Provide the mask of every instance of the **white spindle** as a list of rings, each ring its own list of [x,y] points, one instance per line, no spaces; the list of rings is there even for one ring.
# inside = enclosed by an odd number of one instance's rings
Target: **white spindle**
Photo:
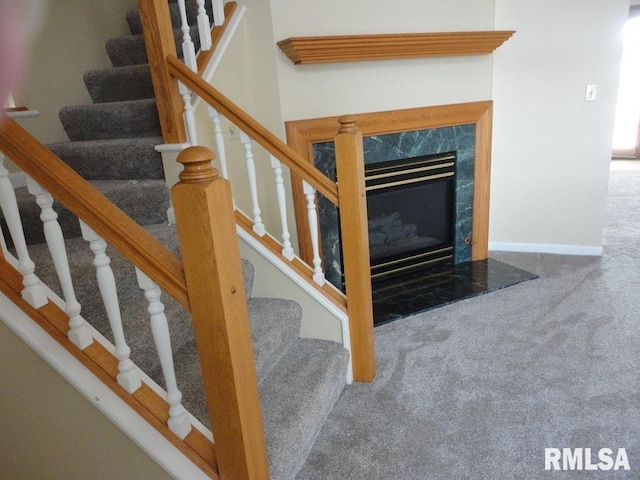
[[[211,33],[211,29],[208,15],[207,14],[204,0],[197,0],[198,8],[198,18],[197,16],[199,33],[201,44],[201,50],[205,51],[210,50],[212,46]]]
[[[29,256],[14,189],[9,178],[9,172],[4,166],[4,155],[0,152],[0,208],[2,209],[18,258],[18,269],[23,276],[23,285],[22,296],[25,301],[34,308],[38,308],[48,303],[48,301],[44,287],[38,278],[35,274],[35,265]]]
[[[197,65],[196,61],[195,48],[190,35],[190,27],[188,23],[186,9],[185,0],[178,0],[181,19],[181,29],[183,36],[182,46],[184,61],[185,63],[192,71],[197,72]]]
[[[157,284],[150,279],[144,272],[136,268],[136,273],[138,284],[143,291],[149,303],[148,310],[154,341],[159,358],[165,382],[167,394],[166,399],[169,406],[169,418],[168,423],[169,429],[181,439],[185,438],[191,430],[190,417],[181,402],[183,396],[177,386],[169,331],[164,304],[160,301],[161,291]]]
[[[283,256],[289,260],[294,259],[294,251],[290,239],[290,234],[288,228],[286,201],[286,194],[284,184],[282,163],[279,160],[272,156],[271,157],[271,165],[274,171],[276,186],[276,194],[282,229],[282,239],[283,247],[282,252]]]
[[[2,251],[3,255],[5,255],[6,256],[8,252],[6,242],[4,237],[4,233],[1,228],[0,231],[0,247]]]
[[[117,376],[118,383],[129,393],[136,391],[141,385],[141,380],[130,357],[131,350],[125,339],[114,274],[110,266],[110,257],[105,253],[107,246],[106,242],[84,222],[80,221],[83,238],[89,242],[91,251],[93,252],[98,284],[115,342],[115,355],[119,362],[118,367],[119,372]]]
[[[82,350],[93,343],[92,330],[80,315],[81,306],[76,297],[72,281],[64,239],[60,225],[57,220],[58,216],[53,207],[54,198],[28,175],[27,182],[28,191],[36,197],[36,202],[41,209],[40,219],[43,223],[44,234],[62,290],[65,302],[64,310],[69,317],[69,330],[67,335],[71,342]]]
[[[214,24],[216,26],[220,26],[224,25],[225,21],[224,4],[224,0],[212,0],[212,5]]]
[[[184,120],[186,127],[189,144],[193,146],[197,145],[196,124],[194,112],[191,98],[191,92],[182,82],[178,82],[179,90],[184,102]]]
[[[258,200],[257,184],[256,173],[251,141],[250,137],[243,132],[240,132],[240,139],[244,148],[248,178],[253,210],[253,231],[260,236],[264,236],[266,232],[261,216],[261,211]]]
[[[323,285],[325,281],[325,277],[321,267],[321,260],[319,252],[319,242],[318,219],[316,201],[316,192],[314,188],[303,180],[303,192],[307,201],[307,208],[309,228],[312,246],[313,260],[313,280],[320,285]]]
[[[217,155],[221,170],[221,174],[225,179],[229,179],[228,174],[225,143],[221,122],[221,118],[217,110],[210,106],[208,106],[209,114],[213,124]]]

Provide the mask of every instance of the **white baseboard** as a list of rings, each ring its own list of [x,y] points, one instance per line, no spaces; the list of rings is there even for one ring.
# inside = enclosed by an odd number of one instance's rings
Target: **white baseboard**
[[[541,253],[567,255],[594,256],[602,256],[603,252],[602,246],[595,247],[591,246],[568,245],[558,244],[521,243],[501,242],[489,242],[489,251],[503,251],[529,253]]]

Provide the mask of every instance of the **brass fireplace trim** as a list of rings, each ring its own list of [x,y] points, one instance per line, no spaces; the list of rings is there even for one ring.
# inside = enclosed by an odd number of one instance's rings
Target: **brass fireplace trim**
[[[475,124],[474,203],[473,207],[472,260],[485,260],[488,256],[488,237],[492,125],[492,100],[466,103],[359,114],[355,115],[358,128],[362,131],[363,136],[370,136],[460,125]],[[286,122],[287,143],[313,165],[313,144],[326,142],[334,139],[339,129],[338,116],[328,117]],[[300,255],[303,260],[309,261],[313,258],[307,220],[306,199],[302,190],[302,181],[292,174],[292,187],[297,229],[300,246]]]

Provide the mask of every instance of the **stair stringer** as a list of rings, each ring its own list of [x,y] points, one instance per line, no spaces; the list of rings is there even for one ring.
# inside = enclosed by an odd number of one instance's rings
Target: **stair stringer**
[[[177,480],[211,480],[208,476],[194,463],[152,426],[77,359],[5,295],[0,291],[0,320],[34,351],[88,401],[103,414],[170,475]],[[60,305],[65,303],[53,291],[48,290],[49,299]],[[94,339],[102,343],[99,332],[93,330]],[[207,429],[194,423],[194,428]],[[146,377],[145,382],[151,381]]]
[[[238,225],[237,230],[242,258],[249,260],[255,266],[255,276],[253,290],[254,296],[263,297],[278,297],[291,299],[297,302],[302,306],[303,314],[300,337],[313,338],[332,341],[339,343],[349,351],[350,358],[347,373],[347,383],[351,384],[353,380],[351,354],[350,338],[347,314],[320,292],[304,278],[260,242]]]

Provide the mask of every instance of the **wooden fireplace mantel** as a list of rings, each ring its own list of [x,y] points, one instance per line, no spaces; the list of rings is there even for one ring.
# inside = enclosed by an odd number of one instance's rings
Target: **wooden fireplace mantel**
[[[513,35],[516,31],[469,31],[459,32],[354,35],[338,36],[294,37],[277,42],[280,48],[294,64],[308,64],[408,58],[433,57],[489,54],[494,51]]]

